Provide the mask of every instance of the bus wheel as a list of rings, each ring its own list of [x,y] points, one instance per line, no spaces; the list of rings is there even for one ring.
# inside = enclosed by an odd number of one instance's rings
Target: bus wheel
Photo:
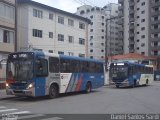
[[[52,99],[57,97],[58,95],[58,87],[54,84],[53,83],[50,87],[49,92],[49,98],[51,98]]]
[[[85,89],[86,93],[90,93],[92,89],[92,87],[91,82],[87,82],[86,87],[86,91]]]
[[[116,88],[119,88],[119,85],[116,85]]]
[[[146,81],[146,87],[148,84],[148,78]]]

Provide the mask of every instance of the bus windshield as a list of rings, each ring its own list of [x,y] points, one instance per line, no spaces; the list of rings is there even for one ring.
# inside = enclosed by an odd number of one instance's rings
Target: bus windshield
[[[31,54],[25,54],[27,53],[23,54],[25,53],[21,54],[18,54],[10,55],[8,59],[7,66],[7,80],[22,81],[26,81],[32,79],[33,75],[33,57],[31,57]]]
[[[122,78],[127,77],[128,73],[128,67],[123,65],[112,65],[110,68],[110,77],[113,78]]]

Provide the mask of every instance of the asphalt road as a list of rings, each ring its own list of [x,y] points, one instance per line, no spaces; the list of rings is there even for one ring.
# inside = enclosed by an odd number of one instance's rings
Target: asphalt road
[[[160,113],[160,82],[154,82],[152,85],[148,86],[139,87],[133,88],[121,88],[117,89],[117,88],[105,86],[101,88],[94,90],[93,92],[89,94],[79,93],[60,95],[60,97],[55,99],[48,99],[47,97],[33,98],[35,99],[22,97],[23,98],[11,97],[11,96],[4,98],[0,99],[0,116],[1,114],[12,113],[21,114],[25,113],[29,114],[30,118],[30,119],[36,117],[36,115],[40,118],[46,118],[46,114],[100,114],[121,113],[147,113],[145,114],[152,113]],[[50,115],[51,120],[55,120],[64,119],[58,116],[54,116]],[[26,118],[24,117],[26,116],[19,117],[23,119]]]

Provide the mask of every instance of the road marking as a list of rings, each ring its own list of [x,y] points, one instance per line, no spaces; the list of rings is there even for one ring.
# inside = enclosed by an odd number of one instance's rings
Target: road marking
[[[58,117],[55,117],[46,119],[45,118],[41,120],[62,120],[63,118]]]
[[[31,112],[29,111],[22,111],[18,112],[8,113],[9,114],[27,114]]]
[[[39,117],[43,117],[45,115],[41,114],[37,114],[39,115],[29,115],[18,117],[18,120],[23,119],[34,118]]]
[[[7,108],[4,106],[0,106],[0,110],[1,109]]]
[[[14,111],[18,109],[3,109],[5,110],[0,110],[0,114],[1,112]]]

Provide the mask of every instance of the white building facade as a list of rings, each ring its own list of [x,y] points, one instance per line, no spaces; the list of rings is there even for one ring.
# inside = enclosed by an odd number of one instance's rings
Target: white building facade
[[[15,51],[16,39],[15,40],[16,26],[16,16],[15,18],[16,10],[16,1],[14,0],[1,0],[0,3],[0,62],[4,64],[1,64],[0,67],[0,84],[2,79],[3,80],[5,79],[5,75],[6,67],[4,60],[6,60],[9,53],[11,53]]]
[[[105,58],[105,54],[106,55],[105,51],[106,41],[106,14],[104,9],[99,7],[93,7],[89,5],[84,5],[82,6],[77,8],[77,10],[76,14],[87,18],[91,20],[91,25],[89,25],[88,32],[88,57],[92,59],[94,58],[96,59],[103,60],[104,62]]]
[[[123,31],[124,47],[124,53],[138,53],[144,55],[150,55],[150,50],[149,52],[150,44],[150,36],[149,32],[150,26],[150,0],[120,0],[118,1],[120,5],[119,8],[119,14],[121,17],[119,23],[121,23]]]
[[[83,57],[87,56],[87,45],[88,37],[87,39],[88,33],[88,25],[90,21],[87,19],[74,14],[70,13],[51,7],[32,1],[20,0],[18,3],[17,7],[18,15],[18,33],[17,38],[18,36],[18,45],[17,43],[18,50],[28,47],[30,47],[52,53],[56,53],[68,55],[73,56],[78,56]]]

